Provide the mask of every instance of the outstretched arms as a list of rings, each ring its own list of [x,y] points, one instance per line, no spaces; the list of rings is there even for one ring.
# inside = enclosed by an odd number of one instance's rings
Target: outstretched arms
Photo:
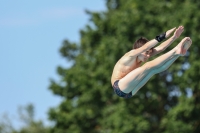
[[[131,50],[128,54],[133,57],[135,57],[144,52],[147,51],[156,45],[158,42],[156,39],[154,39],[149,41],[141,47],[140,48]]]
[[[176,30],[176,28],[173,28],[169,30],[164,34],[158,35],[160,36],[156,36],[156,38],[149,41],[141,47],[140,48],[131,50],[128,54],[130,54],[130,56],[137,56],[142,53],[145,52],[154,47],[154,49],[150,56],[156,55],[157,54],[163,51],[172,43],[179,37],[184,30],[184,27],[183,26],[179,26]],[[169,37],[173,31],[174,33],[174,35],[167,40],[162,43],[160,44],[162,45],[160,45],[156,47],[155,48],[156,45],[157,44],[164,39]],[[175,30],[175,33],[174,31]],[[164,38],[163,36],[164,35]]]
[[[140,48],[131,50],[128,54],[133,57],[133,56],[137,56],[142,53],[147,51],[152,48],[156,46],[155,45],[162,41],[164,39],[168,37],[175,29],[176,28],[173,28],[169,30],[165,33],[159,35],[155,37],[156,38],[149,41],[141,47]]]
[[[169,46],[181,35],[184,30],[184,27],[183,26],[179,26],[177,29],[175,28],[172,29],[167,31],[166,33],[166,37],[167,39],[174,30],[175,30],[174,34],[172,35],[174,36],[172,36],[168,39],[155,48],[154,49],[154,50],[151,55],[152,56],[158,54],[163,51]]]

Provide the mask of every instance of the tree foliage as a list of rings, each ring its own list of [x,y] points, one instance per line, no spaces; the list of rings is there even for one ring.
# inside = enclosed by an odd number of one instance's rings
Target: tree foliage
[[[45,126],[41,120],[37,121],[34,118],[34,106],[31,104],[29,104],[23,107],[21,105],[18,109],[19,112],[18,113],[20,120],[18,124],[20,125],[22,122],[24,125],[20,127],[19,126],[17,130],[13,125],[13,119],[6,114],[2,116],[2,120],[0,117],[0,133],[49,133],[50,129],[49,127]]]
[[[60,50],[61,55],[68,61],[72,61],[72,65],[70,68],[58,67],[57,72],[60,77],[60,81],[51,80],[49,89],[55,94],[63,98],[63,100],[58,107],[49,109],[49,119],[55,123],[54,127],[51,130],[52,133],[62,133],[69,132],[78,133],[82,132],[93,133],[145,133],[143,132],[186,133],[191,132],[200,133],[200,82],[199,78],[200,74],[200,63],[198,60],[198,53],[200,52],[199,35],[200,23],[200,12],[197,11],[200,7],[200,1],[194,0],[181,0],[183,1],[167,0],[162,1],[158,0],[151,1],[131,0],[106,0],[106,4],[107,10],[103,12],[96,12],[86,11],[90,17],[90,22],[80,32],[81,38],[79,43],[73,43],[68,40],[65,40]],[[113,92],[110,80],[113,68],[118,59],[124,54],[131,49],[134,42],[139,36],[144,36],[151,40],[158,34],[171,28],[180,26],[178,25],[183,25],[185,30],[181,37],[168,48],[165,52],[177,45],[180,40],[185,36],[190,36],[194,43],[185,57],[181,57],[166,71],[152,77],[148,83],[131,99],[123,99],[116,96]]]

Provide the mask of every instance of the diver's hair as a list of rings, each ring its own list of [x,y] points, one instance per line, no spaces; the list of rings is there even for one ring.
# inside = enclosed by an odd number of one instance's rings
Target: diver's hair
[[[149,41],[149,40],[144,37],[140,37],[138,40],[137,39],[133,45],[133,49],[137,49],[143,46],[143,45]]]

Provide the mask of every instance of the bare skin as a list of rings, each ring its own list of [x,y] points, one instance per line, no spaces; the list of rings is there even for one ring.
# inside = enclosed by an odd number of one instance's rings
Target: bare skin
[[[166,38],[168,38],[173,31],[174,33],[172,37],[171,37],[160,45],[154,48],[156,50],[149,50],[153,47],[158,43],[157,40],[154,39],[148,42],[143,46],[137,49],[134,49],[126,53],[116,64],[114,68],[111,80],[112,86],[116,80],[120,80],[118,85],[119,85],[120,90],[126,93],[132,92],[133,96],[140,88],[146,84],[146,83],[152,76],[165,70],[179,57],[185,55],[188,49],[192,43],[192,41],[189,37],[185,37],[177,46],[170,51],[149,62],[146,62],[147,60],[151,57],[163,51],[181,35],[184,30],[184,26],[179,26],[176,30],[176,28],[171,29],[166,32]],[[145,62],[145,64],[141,66],[142,62]]]

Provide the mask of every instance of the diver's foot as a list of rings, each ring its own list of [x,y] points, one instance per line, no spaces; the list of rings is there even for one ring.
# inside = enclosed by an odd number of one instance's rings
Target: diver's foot
[[[182,40],[177,46],[177,50],[176,53],[182,56],[184,56],[191,45],[192,44],[192,40],[188,37],[186,37],[183,39]]]

